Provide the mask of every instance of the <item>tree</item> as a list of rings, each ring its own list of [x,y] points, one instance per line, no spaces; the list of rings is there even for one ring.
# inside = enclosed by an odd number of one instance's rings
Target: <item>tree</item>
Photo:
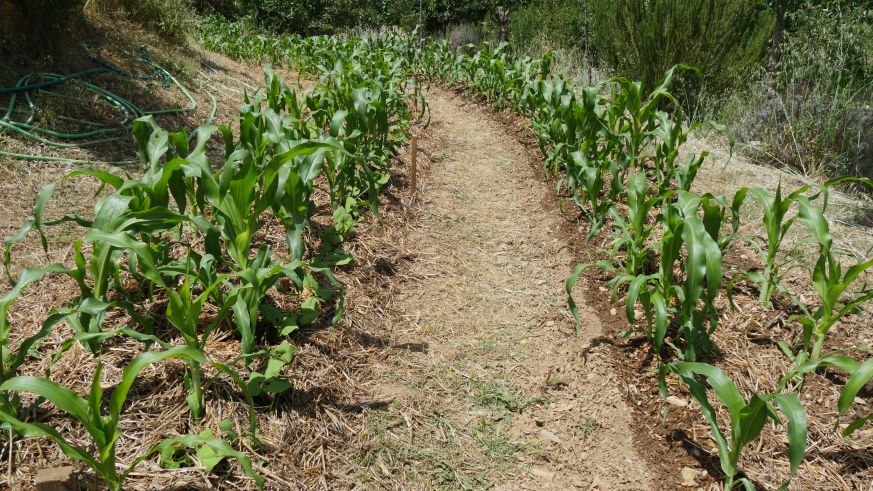
[[[499,40],[506,43],[509,39],[509,25],[510,15],[513,11],[527,3],[526,0],[493,0],[492,3],[491,10],[495,16],[499,26]]]

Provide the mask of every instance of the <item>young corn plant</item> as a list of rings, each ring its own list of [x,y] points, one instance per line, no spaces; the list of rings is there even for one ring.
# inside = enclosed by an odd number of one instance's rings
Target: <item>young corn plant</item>
[[[86,429],[91,439],[91,444],[96,451],[96,457],[89,449],[73,445],[55,429],[45,423],[27,422],[4,410],[0,410],[0,417],[20,434],[26,437],[44,437],[56,443],[64,454],[88,465],[110,490],[120,491],[126,478],[142,460],[154,452],[147,452],[134,460],[126,469],[120,472],[116,456],[116,445],[120,436],[119,422],[128,393],[139,374],[150,365],[169,358],[195,360],[202,364],[211,363],[200,352],[187,346],[180,346],[161,352],[146,352],[134,358],[124,370],[120,381],[108,399],[108,413],[104,412],[102,405],[103,393],[102,384],[102,363],[98,364],[87,398],[81,397],[70,389],[45,378],[26,376],[18,376],[7,379],[0,386],[0,392],[31,393],[51,403],[59,410],[73,418]],[[242,383],[231,370],[226,372],[242,387]]]
[[[789,459],[791,476],[796,472],[805,455],[808,429],[807,417],[798,397],[793,394],[754,394],[746,401],[734,383],[722,370],[709,364],[688,362],[674,362],[663,367],[661,371],[661,393],[666,399],[666,388],[665,377],[668,372],[676,375],[689,389],[693,398],[699,405],[704,417],[710,426],[712,436],[718,448],[720,465],[725,477],[724,489],[729,490],[740,483],[747,490],[756,489],[751,481],[742,474],[739,464],[744,448],[759,437],[768,419],[781,426],[783,423],[776,410],[777,406],[787,421],[787,433],[789,445]],[[707,392],[707,385],[727,409],[730,420],[729,435],[719,424],[717,412],[710,402]],[[697,378],[702,377],[706,382],[706,386]]]
[[[618,258],[619,251],[624,250],[624,259],[619,261],[619,267],[625,275],[636,276],[646,272],[646,264],[654,247],[647,243],[657,223],[652,224],[648,223],[650,212],[664,199],[659,196],[650,196],[648,183],[644,174],[636,172],[630,172],[627,179],[627,198],[626,219],[614,206],[609,211],[616,237],[613,242],[611,255],[614,259]]]
[[[24,364],[30,354],[30,349],[48,335],[55,324],[61,320],[58,315],[52,315],[38,332],[22,340],[17,347],[13,347],[10,337],[13,327],[9,319],[9,312],[13,304],[28,286],[51,274],[68,274],[69,270],[61,264],[53,264],[44,268],[29,268],[24,270],[11,290],[0,298],[0,384],[16,376],[20,367]],[[18,398],[14,395],[10,398],[7,393],[0,393],[0,409],[8,414],[17,415],[19,407]]]
[[[677,339],[685,343],[681,349],[673,343],[678,355],[685,361],[696,361],[699,356],[711,350],[710,336],[717,326],[718,316],[714,303],[719,292],[723,275],[722,256],[717,240],[710,235],[703,220],[699,217],[700,198],[690,193],[679,191],[676,203],[666,208],[660,248],[660,267],[657,273],[645,276],[639,275],[622,279],[629,282],[626,313],[629,321],[635,321],[634,309],[637,301],[641,303],[654,340],[654,349],[659,350],[668,326],[672,324],[677,328]],[[679,267],[679,275],[674,274],[677,263]]]
[[[791,380],[799,380],[801,384],[805,375],[823,367],[833,367],[838,368],[847,373],[849,377],[840,394],[837,404],[838,414],[842,415],[848,411],[861,391],[873,378],[873,358],[869,358],[860,363],[850,357],[833,354],[814,359],[807,359],[806,353],[800,353],[795,360],[793,369],[780,380],[779,387],[781,391]],[[873,419],[873,411],[866,415],[851,421],[842,432],[843,436],[847,437]]]
[[[610,111],[612,115],[612,131],[621,142],[620,147],[621,168],[626,169],[641,169],[646,162],[652,161],[656,163],[656,172],[669,172],[673,166],[668,164],[673,161],[683,140],[671,128],[681,127],[681,123],[672,123],[658,107],[666,101],[676,108],[682,107],[669,90],[677,70],[688,70],[699,73],[698,68],[687,65],[676,65],[668,70],[660,84],[645,98],[639,82],[633,82],[623,77],[615,77],[608,82],[620,90],[612,99]],[[649,155],[645,153],[652,142],[658,142],[655,155]]]
[[[626,317],[632,325],[637,321],[636,309],[639,304],[646,319],[645,333],[652,345],[654,353],[659,353],[667,340],[668,329],[673,326],[677,332],[670,345],[682,360],[693,361],[711,351],[710,336],[717,326],[718,316],[714,303],[720,289],[723,276],[722,256],[717,237],[711,236],[704,219],[700,218],[701,197],[680,190],[676,202],[663,209],[661,240],[651,246],[659,253],[659,269],[653,273],[619,274],[612,281],[614,296],[622,285],[627,284]],[[578,323],[578,310],[572,300],[572,288],[587,265],[578,266],[567,282],[568,304]],[[613,265],[600,263],[599,267],[610,270],[614,269]]]
[[[780,181],[773,195],[761,188],[754,188],[749,191],[751,198],[760,204],[763,208],[763,224],[767,234],[766,239],[755,240],[751,239],[746,240],[758,253],[765,265],[763,272],[748,272],[738,275],[733,279],[732,283],[742,278],[747,278],[757,284],[759,289],[759,303],[763,306],[768,308],[772,306],[771,298],[781,283],[784,267],[792,265],[791,261],[781,261],[777,258],[784,238],[797,217],[786,218],[792,206],[809,188],[808,186],[801,187],[783,198]]]
[[[230,304],[223,303],[222,309],[206,327],[201,329],[201,312],[207,300],[229,276],[221,275],[211,279],[209,283],[203,285],[204,289],[197,297],[193,292],[193,286],[200,282],[197,274],[192,275],[187,272],[183,276],[182,283],[178,290],[167,289],[168,300],[165,314],[168,322],[181,334],[186,346],[203,353],[209,336],[224,319]],[[187,400],[192,418],[199,419],[204,416],[201,362],[190,357],[187,361],[188,368],[185,381],[188,392]],[[201,274],[211,275],[214,258],[208,254],[201,258],[196,267]]]
[[[819,247],[819,255],[812,271],[812,283],[821,303],[820,307],[812,311],[801,302],[797,302],[803,313],[796,317],[803,328],[803,351],[809,353],[811,360],[819,359],[829,330],[844,317],[857,311],[859,307],[873,298],[873,287],[865,284],[857,288],[855,284],[873,264],[873,259],[856,263],[844,270],[834,250],[832,237],[829,226],[822,209],[812,204],[808,198],[798,196],[799,218]]]

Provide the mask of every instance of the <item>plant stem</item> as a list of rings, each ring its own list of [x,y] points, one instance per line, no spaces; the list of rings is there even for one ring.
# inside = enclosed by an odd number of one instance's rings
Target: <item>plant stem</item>
[[[815,360],[819,358],[822,350],[825,339],[825,335],[823,334],[816,333],[816,340],[812,350],[811,359]]]
[[[200,419],[203,417],[201,375],[200,364],[192,359],[189,363],[190,372],[190,393],[189,406],[191,410],[192,417],[195,419]]]

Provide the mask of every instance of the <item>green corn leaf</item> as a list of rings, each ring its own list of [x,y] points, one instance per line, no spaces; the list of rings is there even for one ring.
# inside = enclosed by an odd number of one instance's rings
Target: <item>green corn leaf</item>
[[[581,323],[578,308],[572,296],[572,289],[578,281],[583,271],[592,265],[584,263],[576,266],[571,274],[567,279],[565,283],[565,290],[567,297],[567,301],[568,307],[575,320],[576,330],[577,334],[581,329]]]
[[[71,444],[53,428],[45,424],[39,423],[26,423],[19,420],[14,416],[0,409],[0,420],[8,424],[19,434],[25,437],[44,437],[56,443],[64,454],[70,458],[77,459],[84,462],[106,481],[111,483],[112,477],[104,472],[102,465],[98,462],[85,450]]]
[[[808,426],[807,417],[805,412],[797,395],[774,394],[772,397],[788,421],[789,455],[792,475],[797,470],[804,457],[806,449]]]
[[[193,360],[203,364],[211,364],[202,353],[188,346],[180,346],[161,352],[146,352],[136,357],[127,365],[122,373],[121,379],[110,397],[109,406],[109,423],[111,427],[115,427],[122,411],[122,407],[127,398],[127,394],[141,371],[151,364],[170,358],[181,358]]]
[[[43,230],[43,218],[45,206],[52,195],[56,187],[56,183],[52,183],[43,186],[38,194],[33,210],[33,218],[22,225],[14,236],[5,240],[4,244],[3,265],[10,283],[12,282],[12,278],[8,268],[11,263],[11,249],[15,244],[24,240],[27,236],[31,229],[35,228],[39,234],[42,247],[44,252],[48,253],[48,245],[47,238]]]
[[[847,411],[854,401],[860,391],[873,377],[873,358],[870,358],[865,361],[853,371],[849,379],[841,392],[838,402],[838,409],[841,414]]]
[[[54,382],[46,379],[30,376],[15,376],[0,384],[0,391],[6,392],[12,391],[33,393],[51,402],[60,409],[75,418],[86,427],[90,427],[91,419],[88,402],[80,397],[73,391]],[[92,431],[93,427],[88,429]]]

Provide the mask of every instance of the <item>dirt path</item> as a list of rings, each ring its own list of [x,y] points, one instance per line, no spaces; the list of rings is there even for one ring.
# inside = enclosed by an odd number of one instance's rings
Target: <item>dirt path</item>
[[[542,205],[545,188],[525,160],[525,149],[476,107],[450,93],[436,89],[428,96],[434,119],[422,148],[435,161],[419,193],[420,208],[403,248],[415,254],[389,308],[402,321],[385,326],[395,346],[370,390],[391,404],[366,413],[362,449],[351,461],[356,481],[368,487],[404,488],[479,488],[495,486],[499,489],[648,489],[652,487],[646,465],[634,450],[631,415],[625,404],[620,383],[607,362],[607,353],[590,344],[601,333],[598,318],[583,305],[584,329],[578,337],[565,306],[563,284],[574,260],[555,232],[561,219]]]

